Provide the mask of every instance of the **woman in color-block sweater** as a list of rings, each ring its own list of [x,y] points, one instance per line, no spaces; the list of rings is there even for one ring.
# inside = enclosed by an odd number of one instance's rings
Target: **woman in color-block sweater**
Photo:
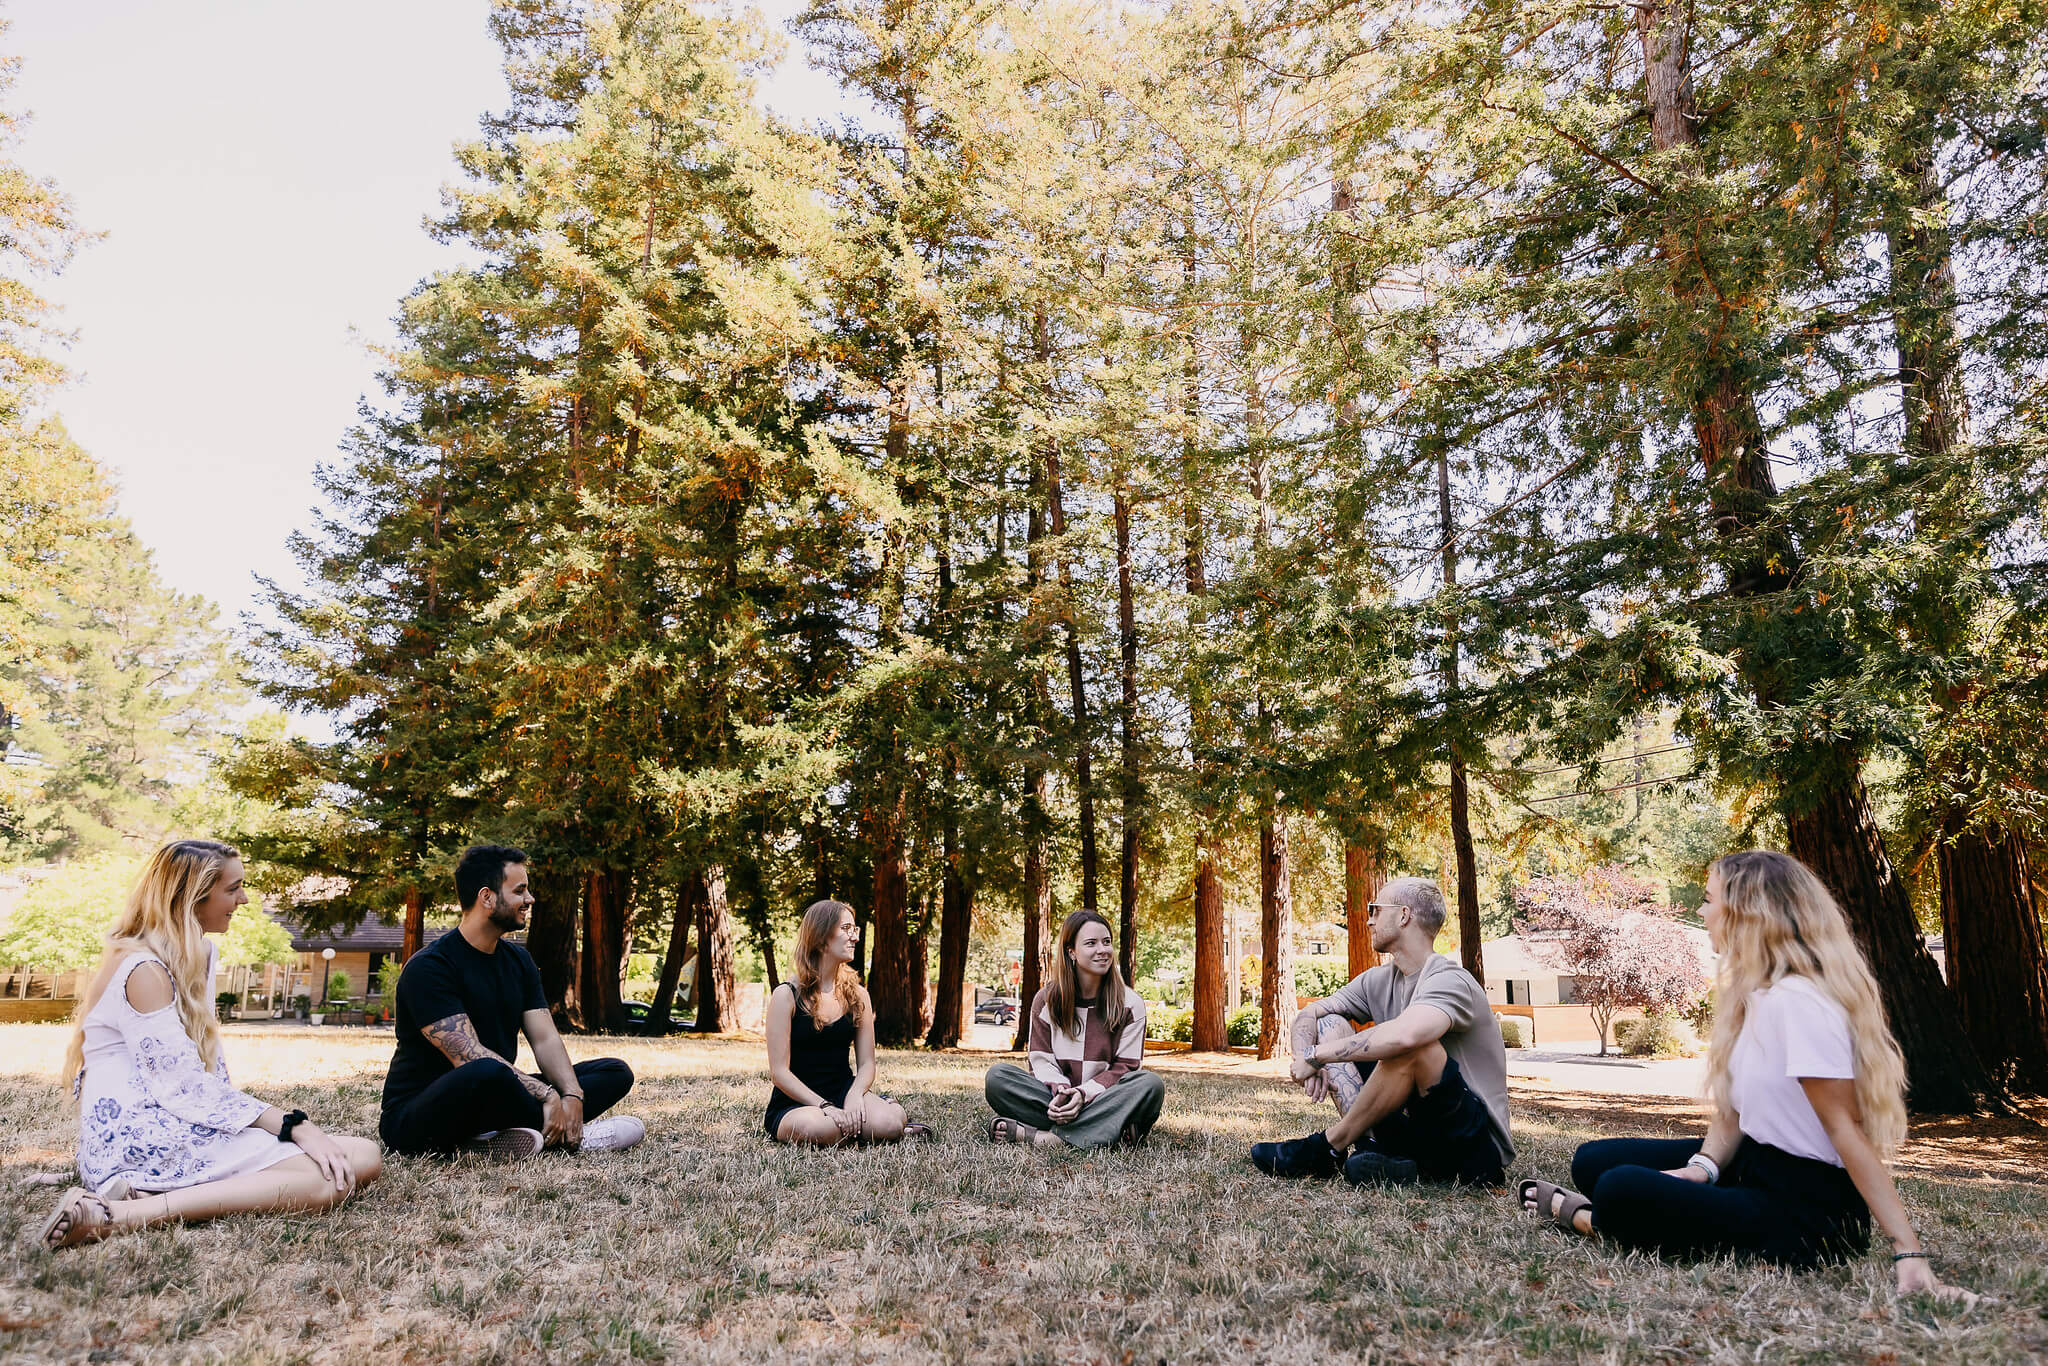
[[[1158,1074],[1144,1070],[1145,1005],[1142,998],[1124,984],[1115,957],[1110,928],[1101,915],[1082,910],[1067,917],[1058,938],[1050,982],[1030,1003],[1029,1072],[1010,1063],[998,1063],[986,1073],[985,1094],[996,1115],[988,1130],[991,1140],[1058,1149],[1062,1145],[1085,1149],[1143,1140],[1160,1114],[1165,1086]]]

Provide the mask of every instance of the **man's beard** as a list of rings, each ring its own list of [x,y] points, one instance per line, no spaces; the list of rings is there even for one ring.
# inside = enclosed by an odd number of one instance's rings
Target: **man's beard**
[[[524,917],[501,903],[488,916],[489,922],[503,934],[518,932],[524,928]]]

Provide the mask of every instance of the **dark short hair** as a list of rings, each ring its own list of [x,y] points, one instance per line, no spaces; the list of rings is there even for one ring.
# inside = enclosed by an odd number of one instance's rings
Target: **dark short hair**
[[[528,864],[529,858],[525,851],[513,846],[489,844],[472,845],[464,851],[457,865],[455,874],[458,902],[463,911],[473,907],[480,891],[486,888],[496,891],[501,889],[507,866]]]

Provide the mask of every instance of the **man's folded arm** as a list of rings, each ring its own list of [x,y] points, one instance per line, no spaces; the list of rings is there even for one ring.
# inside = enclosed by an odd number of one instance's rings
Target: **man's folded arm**
[[[422,1027],[422,1035],[449,1059],[452,1065],[459,1067],[474,1060],[487,1059],[503,1062],[509,1067],[525,1089],[538,1100],[545,1102],[553,1093],[548,1084],[521,1071],[510,1061],[483,1045],[466,1013],[456,1013]]]

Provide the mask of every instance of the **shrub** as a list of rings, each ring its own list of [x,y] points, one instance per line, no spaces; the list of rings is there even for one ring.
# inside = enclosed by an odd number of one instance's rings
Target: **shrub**
[[[1167,1006],[1148,1003],[1146,1018],[1146,1035],[1148,1039],[1166,1041],[1191,1039],[1192,1013]]]
[[[1248,1003],[1229,1013],[1226,1025],[1227,1042],[1234,1047],[1253,1047],[1258,1044],[1261,1016],[1260,1007],[1253,1003]]]
[[[1678,1055],[1679,1047],[1673,1016],[1656,1011],[1639,1020],[1622,1020],[1614,1022],[1613,1031],[1616,1044],[1625,1056],[1642,1057],[1665,1057]]]
[[[326,999],[337,1008],[344,1007],[352,987],[352,980],[346,971],[337,969],[328,974],[326,985]]]
[[[1710,989],[1689,1008],[1680,1014],[1699,1040],[1704,1041],[1710,1039],[1714,1022],[1715,1009],[1714,992]]]
[[[1498,1022],[1505,1046],[1509,1048],[1520,1048],[1524,1046],[1522,1031],[1522,1020],[1511,1018],[1500,1018]]]
[[[241,1002],[241,994],[236,992],[229,991],[216,993],[216,1013],[218,1018],[224,1021],[228,1019],[231,1013]]]
[[[1320,1000],[1332,995],[1350,980],[1344,962],[1325,957],[1298,961],[1295,966],[1295,981],[1298,994]]]
[[[386,958],[378,967],[374,975],[375,988],[387,1008],[395,1008],[397,987],[402,968],[395,959]]]

